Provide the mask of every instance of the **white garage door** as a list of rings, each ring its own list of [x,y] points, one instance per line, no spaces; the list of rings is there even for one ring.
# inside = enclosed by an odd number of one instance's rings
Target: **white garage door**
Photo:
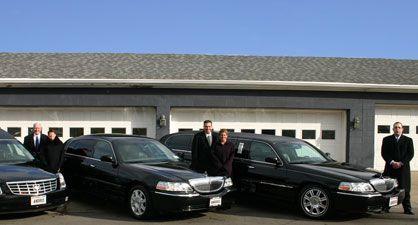
[[[377,106],[375,113],[375,149],[374,166],[376,169],[383,170],[384,168],[384,161],[381,156],[381,146],[383,138],[389,135],[393,134],[392,128],[394,123],[398,121],[402,123],[404,127],[404,131],[405,135],[411,137],[414,142],[415,152],[415,156],[411,162],[410,161],[411,170],[418,171],[418,158],[417,154],[418,142],[418,106]]]
[[[186,130],[200,130],[203,126],[202,122],[207,119],[213,121],[214,130],[218,130],[224,128],[237,132],[243,132],[271,134],[275,135],[290,136],[306,140],[319,148],[325,152],[329,152],[333,158],[339,161],[346,161],[346,112],[342,110],[299,110],[277,109],[218,109],[214,108],[208,109],[180,108],[174,108],[171,110],[170,133]]]
[[[59,135],[63,142],[71,137],[79,136],[84,134],[99,133],[120,133],[145,135],[151,137],[155,137],[156,133],[156,113],[154,108],[150,107],[118,107],[112,108],[108,107],[80,108],[43,108],[0,108],[0,114],[1,128],[14,135],[19,140],[23,142],[23,138],[27,135],[35,122],[39,121],[43,127],[43,132],[45,135],[50,128],[55,129]]]

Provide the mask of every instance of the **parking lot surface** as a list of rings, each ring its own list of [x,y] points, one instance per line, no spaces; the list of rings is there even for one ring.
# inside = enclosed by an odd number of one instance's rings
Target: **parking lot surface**
[[[304,217],[293,207],[287,204],[282,204],[252,197],[243,198],[235,205],[231,209],[225,210],[218,210],[202,213],[191,213],[179,215],[158,216],[152,220],[140,221],[133,219],[127,212],[122,204],[107,201],[99,198],[82,195],[76,195],[68,205],[65,213],[51,212],[26,214],[6,215],[0,215],[0,225],[12,224],[17,225],[35,225],[39,224],[46,225],[89,224],[87,225],[96,224],[100,225],[115,224],[121,225],[128,224],[225,224],[261,224],[265,225],[274,224],[276,225],[281,224],[377,224],[381,225],[386,224],[418,224],[418,172],[412,173],[412,187],[411,198],[413,208],[416,214],[412,216],[403,214],[402,205],[392,208],[390,213],[382,214],[371,213],[358,215],[353,215],[339,214],[325,220],[312,220]]]

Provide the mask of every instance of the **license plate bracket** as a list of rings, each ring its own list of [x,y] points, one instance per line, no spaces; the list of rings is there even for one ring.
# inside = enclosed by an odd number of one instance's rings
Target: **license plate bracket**
[[[390,197],[389,202],[389,207],[395,206],[398,205],[398,197],[396,196],[392,197]]]
[[[30,201],[32,206],[38,205],[42,205],[47,203],[46,196],[47,195],[41,195],[39,196],[31,196]]]
[[[214,198],[210,198],[209,205],[209,207],[213,207],[220,206],[222,203],[222,198],[220,197],[212,197]]]

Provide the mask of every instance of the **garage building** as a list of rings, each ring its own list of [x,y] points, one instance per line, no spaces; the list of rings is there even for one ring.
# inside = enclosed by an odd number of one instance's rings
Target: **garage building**
[[[214,129],[226,128],[232,131],[259,133],[297,137],[303,139],[328,152],[336,159],[379,169],[383,168],[384,163],[380,156],[380,146],[383,137],[390,134],[392,124],[397,121],[403,122],[408,136],[414,138],[414,144],[418,147],[418,60],[366,59],[303,57],[223,56],[211,55],[127,54],[86,53],[0,53],[0,127],[10,132],[20,140],[29,133],[34,122],[41,121],[45,131],[53,127],[63,140],[84,134],[97,133],[117,133],[138,134],[158,138],[166,134],[186,130],[200,130],[204,119],[214,120]],[[411,163],[412,170],[418,170],[418,156]]]

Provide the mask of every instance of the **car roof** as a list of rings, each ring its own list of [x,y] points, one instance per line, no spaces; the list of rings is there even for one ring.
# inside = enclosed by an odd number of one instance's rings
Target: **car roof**
[[[122,138],[136,138],[149,139],[153,139],[145,136],[136,135],[118,134],[106,134],[102,133],[104,134],[94,134],[84,135],[71,139],[74,140],[83,139],[87,138],[100,139],[104,139],[110,141],[111,141]]]
[[[15,140],[15,137],[7,132],[1,129],[0,130],[0,140],[8,140],[12,139]]]

